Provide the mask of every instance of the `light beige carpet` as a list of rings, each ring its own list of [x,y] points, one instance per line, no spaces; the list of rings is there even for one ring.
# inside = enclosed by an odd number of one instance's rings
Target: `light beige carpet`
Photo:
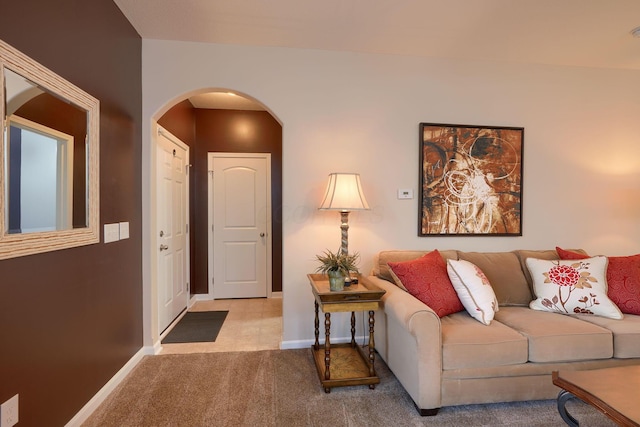
[[[187,426],[191,427],[206,426],[415,426],[564,426],[554,400],[483,405],[470,405],[442,408],[436,417],[420,417],[410,398],[383,362],[378,358],[375,365],[382,382],[372,391],[366,386],[335,388],[329,394],[325,393],[319,382],[310,349],[295,350],[148,356],[144,358],[132,372],[91,416],[83,426]],[[580,420],[582,426],[611,426],[615,425],[594,409],[579,402],[570,402],[567,406],[572,414]]]

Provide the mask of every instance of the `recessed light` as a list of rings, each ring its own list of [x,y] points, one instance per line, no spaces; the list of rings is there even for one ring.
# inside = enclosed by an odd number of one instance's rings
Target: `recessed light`
[[[640,38],[640,26],[639,26],[630,31],[633,37]]]

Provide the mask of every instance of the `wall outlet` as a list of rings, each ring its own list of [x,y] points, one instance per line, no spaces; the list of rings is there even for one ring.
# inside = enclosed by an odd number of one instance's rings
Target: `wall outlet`
[[[18,423],[19,419],[19,395],[17,394],[5,402],[0,406],[0,427],[12,427]]]

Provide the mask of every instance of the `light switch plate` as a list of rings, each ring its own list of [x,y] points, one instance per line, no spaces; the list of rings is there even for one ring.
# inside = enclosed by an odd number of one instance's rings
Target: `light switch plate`
[[[401,200],[404,199],[413,199],[413,189],[398,189],[397,198]]]
[[[104,243],[108,243],[118,241],[119,239],[119,225],[118,223],[115,223],[111,224],[104,224]]]
[[[120,240],[129,238],[129,222],[120,222],[119,225],[119,236]]]

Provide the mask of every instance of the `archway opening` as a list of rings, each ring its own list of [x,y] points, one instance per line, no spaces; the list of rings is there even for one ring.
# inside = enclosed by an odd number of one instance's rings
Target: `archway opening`
[[[272,237],[271,294],[280,294],[282,290],[282,124],[266,106],[254,98],[236,91],[220,88],[208,88],[192,92],[168,102],[157,116],[157,123],[177,137],[190,147],[191,155],[190,184],[190,236],[190,284],[192,297],[209,293],[208,272],[208,245],[206,236],[208,232],[207,152],[266,153],[271,153],[271,203]]]

